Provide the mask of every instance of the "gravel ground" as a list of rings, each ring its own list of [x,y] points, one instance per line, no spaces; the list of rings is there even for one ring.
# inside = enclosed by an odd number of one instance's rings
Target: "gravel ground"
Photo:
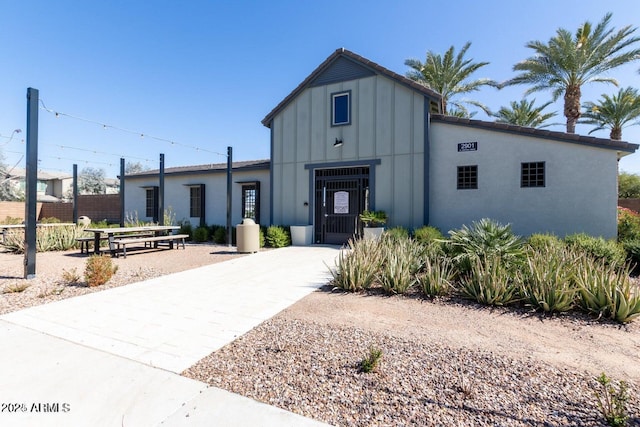
[[[334,425],[364,426],[429,425],[478,426],[604,426],[593,392],[598,386],[593,378],[604,371],[615,380],[629,382],[631,398],[626,407],[631,415],[630,425],[640,426],[640,322],[624,326],[596,321],[580,316],[542,316],[521,311],[488,308],[454,300],[429,301],[412,297],[335,293],[325,286],[187,370],[183,375]],[[63,272],[75,270],[82,275],[87,256],[75,251],[37,254],[35,279],[22,280],[24,255],[0,254],[0,314],[28,307],[226,260],[238,256],[233,248],[214,245],[187,245],[186,250],[134,251],[126,258],[113,259],[119,270],[107,285],[89,289],[82,283],[71,285],[63,280]],[[374,373],[360,373],[359,364],[372,348],[382,350],[380,365]],[[8,288],[27,286],[23,292],[6,293]]]
[[[24,280],[24,255],[18,255],[6,252],[0,252],[0,314],[50,302],[133,283],[170,273],[177,272],[223,261],[243,255],[237,254],[235,249],[224,245],[202,244],[187,244],[185,248],[169,250],[141,249],[128,250],[126,258],[113,258],[113,264],[119,268],[110,281],[99,287],[87,287],[83,279],[86,262],[88,255],[80,254],[78,250],[38,253],[36,257],[36,278]],[[74,285],[64,278],[66,272],[74,272],[82,279]],[[24,288],[20,293],[10,291]]]
[[[447,425],[458,426],[606,426],[597,408],[593,390],[599,387],[594,378],[604,370],[616,380],[626,380],[630,385],[631,399],[627,406],[632,418],[629,425],[640,425],[640,398],[637,387],[640,379],[640,330],[637,326],[623,327],[574,317],[548,318],[503,310],[493,310],[455,301],[426,301],[410,298],[363,294],[338,294],[325,290],[311,295],[185,371],[183,375],[334,425],[348,426]],[[377,372],[363,374],[358,367],[372,347],[383,352]]]

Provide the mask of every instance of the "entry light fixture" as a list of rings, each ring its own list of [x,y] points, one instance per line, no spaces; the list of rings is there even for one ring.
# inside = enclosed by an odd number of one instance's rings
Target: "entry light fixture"
[[[332,145],[336,148],[341,147],[343,144],[343,140],[341,139],[336,138],[334,144]]]

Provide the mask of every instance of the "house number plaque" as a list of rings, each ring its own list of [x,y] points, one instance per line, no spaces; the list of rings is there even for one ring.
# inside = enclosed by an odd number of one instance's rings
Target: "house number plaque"
[[[458,152],[475,151],[477,151],[477,142],[466,142],[462,143],[458,143],[457,148],[458,146]]]

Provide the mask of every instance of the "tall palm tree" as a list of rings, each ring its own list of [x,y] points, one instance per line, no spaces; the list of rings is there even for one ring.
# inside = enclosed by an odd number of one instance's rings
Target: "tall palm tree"
[[[583,105],[585,111],[581,116],[585,118],[579,122],[596,126],[590,133],[604,129],[610,129],[610,139],[615,140],[622,140],[622,128],[629,123],[640,118],[640,95],[637,89],[630,87],[619,90],[617,94],[610,96],[603,94],[598,102],[599,103],[587,102]],[[637,122],[632,124],[640,124]]]
[[[594,29],[589,21],[580,26],[574,36],[567,30],[560,28],[548,42],[532,41],[527,43],[526,47],[533,49],[537,54],[513,66],[514,71],[523,72],[503,85],[526,84],[534,85],[525,92],[528,94],[543,90],[551,90],[554,101],[564,94],[564,114],[567,118],[566,129],[568,133],[575,133],[575,125],[581,114],[580,107],[581,87],[585,84],[595,82],[611,83],[617,86],[617,80],[602,75],[607,71],[640,58],[640,49],[624,50],[639,42],[640,38],[631,36],[637,30],[628,25],[616,32],[609,25],[612,16],[609,12]]]
[[[507,123],[525,127],[542,128],[549,126],[551,124],[544,124],[544,122],[558,114],[555,112],[542,114],[542,111],[553,102],[550,101],[538,107],[534,107],[535,99],[531,101],[524,99],[519,102],[514,101],[510,102],[510,107],[502,106],[497,113],[490,114],[497,118],[496,122]]]
[[[448,103],[452,104],[458,113],[468,114],[467,109],[461,104],[471,104],[488,111],[487,107],[477,101],[467,100],[461,100],[457,101],[452,99],[456,95],[477,91],[483,86],[499,86],[495,81],[485,78],[468,81],[470,75],[490,63],[486,62],[473,63],[473,59],[465,59],[464,57],[471,44],[467,42],[456,56],[453,45],[448,49],[444,56],[428,50],[424,64],[416,59],[407,59],[404,64],[413,69],[406,73],[407,77],[437,92],[442,95],[442,101],[441,110],[443,114],[447,114]]]

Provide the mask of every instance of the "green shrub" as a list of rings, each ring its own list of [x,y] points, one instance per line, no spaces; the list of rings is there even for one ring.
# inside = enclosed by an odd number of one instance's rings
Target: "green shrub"
[[[426,258],[424,262],[424,267],[422,272],[417,275],[416,280],[417,284],[420,288],[425,296],[430,297],[448,295],[452,289],[452,284],[456,274],[453,265],[449,259],[443,257],[439,257],[434,259]]]
[[[265,246],[265,234],[266,228],[265,228],[261,226],[259,230],[259,245],[261,248]]]
[[[621,242],[628,240],[640,240],[640,215],[626,208],[618,207],[618,241]]]
[[[471,262],[471,269],[462,279],[460,285],[460,290],[462,295],[483,304],[502,306],[510,304],[517,301],[517,288],[512,282],[511,275],[509,271],[505,266],[500,257],[494,254],[494,255],[473,258]]]
[[[600,389],[594,391],[597,401],[598,406],[608,425],[615,427],[626,427],[629,416],[625,405],[629,401],[628,386],[625,381],[620,381],[619,385],[617,390],[604,372],[595,380],[600,384]]]
[[[401,226],[398,226],[387,229],[384,234],[386,237],[391,238],[398,240],[399,239],[408,239],[409,237],[409,230]]]
[[[193,228],[191,222],[187,220],[185,220],[181,222],[180,227],[178,234],[187,234],[189,237],[189,239],[192,239],[193,235]]]
[[[201,226],[196,228],[193,232],[192,238],[194,242],[200,243],[207,242],[209,239],[209,228],[205,226]]]
[[[227,231],[226,226],[218,225],[213,225],[209,227],[209,235],[212,239],[214,243],[220,244],[224,244],[228,243],[227,240]],[[236,227],[232,227],[232,244],[235,244],[236,240],[236,231],[237,233]]]
[[[291,245],[291,241],[290,234],[281,226],[269,226],[265,237],[266,243],[271,247],[275,248],[279,248]]]
[[[640,270],[640,240],[626,240],[621,243],[625,251],[626,255],[626,259],[630,266],[633,274],[637,275]]]
[[[565,247],[565,243],[558,236],[551,234],[533,234],[527,239],[527,243],[530,248],[534,250],[543,250],[549,248],[556,249],[560,249]]]
[[[111,257],[107,255],[92,255],[87,260],[84,275],[88,286],[93,287],[102,285],[109,281],[113,275],[117,270],[117,266],[113,266],[112,263]]]
[[[332,284],[336,287],[348,291],[355,292],[370,288],[374,282],[380,265],[381,257],[381,247],[378,241],[366,239],[351,240],[348,241],[348,249],[341,250],[337,258],[335,268],[330,270],[333,279]]]
[[[366,373],[375,372],[378,366],[383,354],[382,350],[372,345],[369,349],[368,354],[363,359],[360,363],[360,371]]]
[[[577,233],[565,237],[565,242],[567,246],[585,254],[596,260],[603,260],[606,264],[615,265],[620,265],[624,264],[626,258],[626,254],[623,247],[614,240],[606,240],[601,237],[593,237],[583,233]]]
[[[23,223],[23,219],[21,218],[16,217],[6,216],[4,220],[3,219],[2,224],[9,225],[18,225]]]
[[[414,230],[413,236],[416,241],[420,242],[425,244],[443,240],[444,237],[440,230],[434,227],[430,226],[423,226]]]
[[[39,220],[40,223],[44,224],[61,223],[60,219],[59,219],[55,217],[46,217]]]
[[[449,231],[450,237],[448,246],[453,259],[461,273],[467,272],[474,268],[475,260],[482,258],[500,259],[504,266],[510,268],[518,264],[523,260],[524,255],[522,239],[512,233],[510,225],[504,225],[484,217],[481,221],[473,222],[471,228],[464,225],[459,229]]]
[[[90,228],[108,228],[109,226],[109,225],[106,219],[105,220],[97,221],[98,222],[91,221]]]
[[[516,275],[516,280],[520,297],[525,303],[537,310],[541,310],[545,312],[565,312],[574,308],[577,291],[576,287],[573,283],[575,256],[571,251],[551,245],[543,246],[537,250],[531,251],[520,273]]]

